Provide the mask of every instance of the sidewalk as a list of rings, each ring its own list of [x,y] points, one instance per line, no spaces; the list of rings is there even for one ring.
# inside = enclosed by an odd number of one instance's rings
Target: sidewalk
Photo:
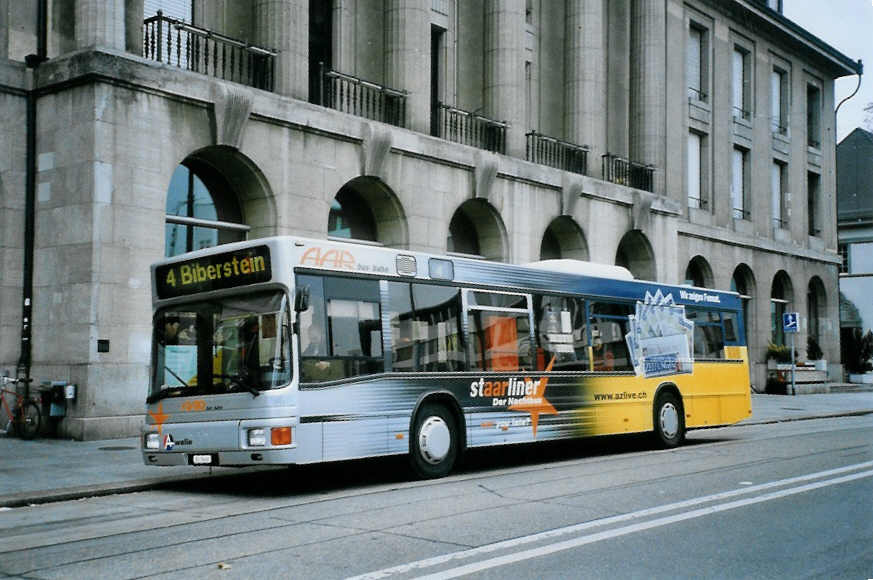
[[[83,442],[57,439],[41,439],[26,441],[4,435],[0,440],[0,508],[146,489],[170,482],[217,476],[241,471],[232,468],[187,467],[152,467],[142,464],[138,438]],[[873,413],[873,392],[787,396],[753,394],[753,416],[739,425],[761,424]]]

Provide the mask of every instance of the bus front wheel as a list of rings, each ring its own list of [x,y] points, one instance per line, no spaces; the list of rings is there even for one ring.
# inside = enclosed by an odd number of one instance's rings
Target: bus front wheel
[[[451,412],[443,405],[432,403],[425,403],[419,410],[414,423],[410,452],[410,463],[413,470],[420,478],[438,478],[447,475],[453,467],[458,455],[459,440],[455,420]]]
[[[656,441],[661,447],[670,448],[678,446],[684,440],[685,432],[684,410],[680,398],[671,392],[667,392],[658,396],[654,409],[654,432]]]

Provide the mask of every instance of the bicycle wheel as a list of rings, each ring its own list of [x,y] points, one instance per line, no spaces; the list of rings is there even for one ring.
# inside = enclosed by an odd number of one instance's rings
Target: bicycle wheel
[[[26,440],[33,439],[39,432],[41,420],[41,416],[39,408],[33,401],[25,401],[22,407],[18,408],[13,424],[19,437]]]

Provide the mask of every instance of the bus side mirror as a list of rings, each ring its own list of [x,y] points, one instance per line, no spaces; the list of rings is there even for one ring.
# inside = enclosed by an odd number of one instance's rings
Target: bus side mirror
[[[304,286],[296,289],[295,296],[295,312],[302,312],[308,310],[310,301],[310,290],[308,286]]]

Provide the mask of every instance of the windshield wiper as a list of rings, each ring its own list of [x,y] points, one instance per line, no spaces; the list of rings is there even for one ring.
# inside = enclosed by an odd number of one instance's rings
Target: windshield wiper
[[[255,397],[259,396],[261,393],[255,386],[250,383],[247,375],[243,374],[230,375],[216,374],[213,377],[223,378],[227,378],[231,381],[229,385],[231,389],[238,387],[249,392]]]
[[[168,386],[153,394],[149,396],[146,400],[146,404],[151,404],[169,396],[172,394],[180,392],[180,388],[177,386]]]
[[[156,393],[154,393],[147,398],[146,403],[150,404],[167,397],[173,392],[179,392],[179,386],[174,385],[172,386],[167,386]],[[181,383],[183,388],[189,388],[189,385],[176,373],[170,367],[164,367],[167,372],[168,372]]]

